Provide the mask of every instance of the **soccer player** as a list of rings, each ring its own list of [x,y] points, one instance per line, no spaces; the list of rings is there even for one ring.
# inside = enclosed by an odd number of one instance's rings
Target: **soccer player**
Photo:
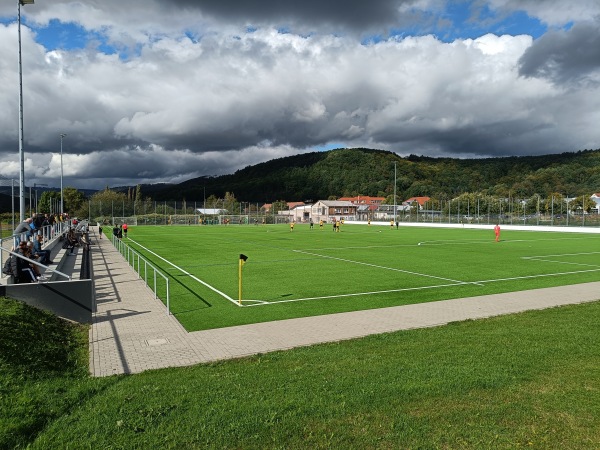
[[[494,228],[495,237],[495,241],[498,242],[499,242],[500,236],[500,228],[499,224],[496,224]]]
[[[295,223],[293,222],[295,221],[291,221],[290,224],[290,232],[293,232]]]
[[[123,223],[122,228],[124,237],[127,238],[128,228],[127,224],[125,223]]]
[[[321,219],[319,223],[320,230],[323,230],[323,220]]]

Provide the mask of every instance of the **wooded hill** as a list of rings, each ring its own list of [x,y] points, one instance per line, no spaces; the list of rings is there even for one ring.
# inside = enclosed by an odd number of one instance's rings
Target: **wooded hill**
[[[589,195],[600,190],[600,149],[548,155],[476,159],[435,158],[411,155],[403,158],[389,151],[357,148],[308,153],[276,159],[239,170],[230,175],[196,178],[177,185],[143,185],[143,196],[150,196],[155,200],[201,200],[212,195],[222,198],[226,192],[233,193],[238,201],[259,202],[272,202],[278,200],[316,200],[334,197],[365,195],[386,197],[393,194],[394,168],[396,162],[397,195],[402,199],[417,196],[429,196],[437,198],[448,198],[467,192],[526,198],[538,194],[544,197],[557,193],[567,196]]]

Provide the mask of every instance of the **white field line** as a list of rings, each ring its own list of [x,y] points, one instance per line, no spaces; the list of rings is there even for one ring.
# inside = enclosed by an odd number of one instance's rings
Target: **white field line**
[[[558,254],[542,255],[526,256],[521,258],[526,259],[534,259],[538,258],[555,257],[570,256],[574,256],[591,255],[600,254],[600,252],[581,252],[579,253],[574,253]]]
[[[489,283],[494,282],[509,281],[523,279],[539,278],[543,277],[558,276],[570,275],[584,273],[595,272],[599,272],[600,268],[596,269],[592,269],[576,271],[545,274],[531,275],[527,276],[513,277],[496,279],[484,280],[479,281],[479,283]]]
[[[148,252],[154,255],[168,264],[210,289],[222,296],[226,299],[239,306],[238,302],[229,296],[210,285],[178,266],[174,264],[168,260],[154,252],[132,239],[127,239],[134,243]]]
[[[528,259],[530,261],[534,261],[547,262],[560,264],[573,265],[581,266],[594,267],[600,267],[600,265],[594,264],[590,264],[571,262],[555,260],[540,258],[525,258],[523,259]]]
[[[305,251],[313,251],[330,250],[334,251],[339,250],[366,249],[391,248],[412,247],[416,245],[438,245],[436,246],[450,245],[497,244],[492,237],[491,239],[461,240],[427,240],[412,244],[382,245],[351,246],[345,247],[332,247],[306,248]],[[543,241],[556,241],[557,239],[538,239],[534,240],[530,239],[512,239],[508,240],[504,240],[501,242],[506,244],[511,243],[536,242]],[[575,238],[571,237],[558,239],[558,240],[576,240],[589,239],[589,236]],[[563,256],[561,255],[547,255],[550,256]]]
[[[478,284],[476,283],[468,282],[431,275],[414,272],[400,269],[383,266],[357,261],[336,257],[318,254],[300,250],[292,250],[295,252],[309,255],[313,256],[317,256],[322,258],[329,259],[361,265],[404,273],[414,275],[431,278],[437,279],[445,281],[449,281],[453,283],[464,284]]]
[[[408,291],[412,291],[430,289],[463,285],[471,283],[458,282],[456,283],[445,284],[439,285],[425,286],[409,288],[404,288],[376,291],[355,293],[331,295],[325,296],[313,297],[294,299],[280,300],[269,302],[262,302],[258,304],[248,305],[244,305],[245,307],[249,307],[266,305],[270,305],[282,303],[296,302],[312,300],[329,299],[360,296],[379,294],[399,292]]]
[[[575,256],[593,255],[600,254],[600,252],[579,252],[581,253],[576,253],[556,254],[550,255],[528,256],[522,257],[522,259],[533,261],[548,262],[560,264],[575,265],[579,266],[596,267],[600,267],[600,265],[594,264],[589,264],[573,262],[557,260],[546,259],[552,257]]]
[[[600,267],[599,269],[595,269],[567,272],[545,274],[506,278],[483,280],[475,282],[460,282],[448,284],[427,286],[377,291],[357,293],[343,294],[318,297],[314,297],[282,300],[266,302],[262,302],[258,304],[249,305],[245,305],[245,307],[250,307],[268,305],[275,305],[281,303],[299,302],[302,301],[326,299],[369,295],[407,291],[413,291],[438,288],[458,286],[469,284],[483,285],[484,283],[488,283],[536,278],[540,277],[559,276],[593,272],[600,272]]]

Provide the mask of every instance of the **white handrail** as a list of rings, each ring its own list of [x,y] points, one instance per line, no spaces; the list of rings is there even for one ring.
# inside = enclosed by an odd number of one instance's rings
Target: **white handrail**
[[[137,274],[141,280],[140,270],[141,268],[140,260],[144,262],[144,282],[154,293],[155,299],[158,298],[157,289],[157,274],[161,276],[166,282],[166,304],[167,314],[170,315],[170,297],[169,278],[140,254],[113,235],[111,235],[111,240],[113,244]],[[148,266],[152,269],[154,274],[153,276],[154,286],[150,286],[147,279]],[[136,256],[137,258],[137,271],[136,268]]]
[[[71,280],[71,276],[65,274],[57,270],[51,268],[40,263],[36,261],[26,257],[18,253],[7,250],[0,247],[0,252],[6,252],[13,256],[20,258],[26,261],[51,271],[52,272],[67,278],[69,280]]]

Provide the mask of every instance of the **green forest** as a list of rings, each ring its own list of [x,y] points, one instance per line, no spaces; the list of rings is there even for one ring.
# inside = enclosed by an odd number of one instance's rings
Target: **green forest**
[[[413,155],[402,157],[387,151],[358,148],[315,152],[277,159],[241,169],[230,175],[196,178],[177,185],[143,186],[142,192],[156,200],[198,200],[212,196],[221,198],[228,192],[233,193],[238,200],[249,202],[272,202],[280,199],[305,201],[361,195],[389,197],[394,192],[394,165],[396,166],[397,196],[402,199],[418,196],[428,196],[438,198],[451,198],[467,193],[499,197],[529,198],[535,195],[545,198],[556,194],[566,198],[589,195],[600,190],[600,149],[550,155],[476,159],[435,158]]]
[[[385,203],[394,204],[394,182],[396,178],[396,203],[412,197],[426,196],[431,198],[429,208],[450,212],[448,203],[455,200],[466,213],[471,205],[478,204],[483,211],[498,212],[501,208],[499,201],[512,205],[508,209],[520,210],[522,214],[544,211],[551,212],[557,206],[559,211],[570,209],[591,212],[595,204],[590,198],[593,193],[600,192],[600,149],[550,155],[476,159],[436,158],[411,155],[403,158],[389,151],[357,148],[315,152],[286,157],[247,167],[229,175],[191,179],[178,185],[156,184],[107,188],[87,196],[76,188],[66,187],[65,192],[65,210],[74,215],[86,217],[91,214],[90,205],[96,205],[96,216],[131,215],[135,213],[153,211],[158,214],[175,214],[199,204],[208,207],[223,207],[229,211],[256,210],[264,203],[275,203],[278,210],[287,208],[286,201],[316,202],[320,200],[359,195],[385,197]],[[41,195],[37,210],[54,212],[59,210],[60,194],[55,191],[46,191]],[[0,211],[7,213],[11,209],[8,195]]]

